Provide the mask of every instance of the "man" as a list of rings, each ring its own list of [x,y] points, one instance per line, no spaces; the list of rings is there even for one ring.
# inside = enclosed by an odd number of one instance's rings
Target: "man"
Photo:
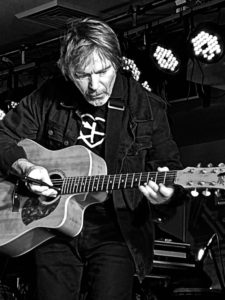
[[[3,119],[0,128],[0,168],[6,174],[12,172],[39,180],[38,182],[27,181],[27,186],[33,193],[46,197],[54,197],[61,192],[54,188],[46,168],[27,159],[25,151],[18,143],[21,139],[28,138],[51,150],[56,150],[75,145],[84,146],[106,160],[109,174],[123,174],[150,171],[163,171],[181,168],[177,147],[171,135],[166,115],[166,105],[159,97],[147,91],[127,73],[121,70],[121,52],[118,40],[113,30],[106,23],[93,19],[84,19],[73,24],[65,36],[61,48],[61,54],[58,64],[63,76],[48,81],[30,95],[21,100],[20,104]],[[55,300],[59,299],[76,300],[82,295],[83,299],[104,300],[132,299],[133,274],[137,274],[140,280],[151,271],[153,254],[154,232],[151,208],[153,204],[159,211],[166,212],[182,201],[184,194],[180,187],[166,186],[162,183],[158,184],[152,178],[144,182],[140,180],[137,188],[108,191],[105,201],[91,205],[86,208],[81,232],[74,239],[58,232],[55,237],[37,247],[32,251],[35,258],[36,293],[37,299]],[[45,181],[46,185],[38,184]],[[126,183],[126,176],[122,181]]]

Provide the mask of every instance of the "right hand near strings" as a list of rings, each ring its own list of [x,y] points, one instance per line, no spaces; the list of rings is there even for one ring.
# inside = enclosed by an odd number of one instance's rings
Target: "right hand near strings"
[[[41,166],[35,165],[25,159],[19,159],[12,165],[12,169],[17,171],[18,173],[26,176],[40,181],[46,183],[50,186],[54,186],[53,185],[49,176],[47,169]],[[57,192],[56,190],[51,188],[46,185],[42,185],[35,183],[27,182],[26,184],[29,189],[33,192],[38,195],[41,195],[47,197],[55,197],[57,196]]]

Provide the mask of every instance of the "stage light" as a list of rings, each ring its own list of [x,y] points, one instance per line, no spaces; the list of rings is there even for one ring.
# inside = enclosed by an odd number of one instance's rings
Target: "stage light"
[[[203,63],[214,63],[221,59],[221,58],[224,54],[224,38],[220,31],[220,27],[215,24],[210,23],[207,23],[203,24],[199,24],[191,35],[190,40],[191,51],[193,56]]]
[[[181,64],[181,60],[176,52],[172,47],[165,45],[161,43],[156,43],[158,44],[152,45],[150,53],[151,57],[155,64],[158,69],[166,73],[171,74],[175,74],[180,71]]]

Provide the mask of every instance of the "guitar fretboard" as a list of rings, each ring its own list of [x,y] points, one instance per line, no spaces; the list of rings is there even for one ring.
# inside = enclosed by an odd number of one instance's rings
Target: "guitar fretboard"
[[[61,190],[61,194],[85,193],[86,192],[108,191],[112,190],[125,189],[136,188],[141,185],[151,180],[157,183],[157,184],[162,183],[166,185],[172,185],[176,179],[177,171],[168,171],[166,172],[154,172],[134,173],[107,175],[83,176],[75,177],[68,177],[61,179],[53,179],[52,181],[54,186]]]

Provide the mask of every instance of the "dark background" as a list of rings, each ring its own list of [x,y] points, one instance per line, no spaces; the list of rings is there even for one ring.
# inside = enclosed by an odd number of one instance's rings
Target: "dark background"
[[[168,115],[173,135],[179,147],[184,167],[196,167],[200,162],[202,167],[207,167],[210,162],[214,167],[225,161],[225,61],[224,57],[216,63],[208,65],[198,62],[191,57],[188,44],[191,33],[198,24],[204,22],[214,22],[220,27],[223,37],[225,33],[225,0],[185,0],[181,1],[161,0],[97,0],[57,0],[53,1],[41,0],[0,0],[0,109],[6,112],[12,107],[12,103],[18,103],[22,97],[28,94],[48,78],[58,72],[56,64],[59,54],[60,37],[72,18],[79,18],[85,16],[93,16],[100,17],[111,25],[119,35],[124,55],[134,60],[141,72],[140,82],[147,80],[152,90],[168,102]],[[219,199],[223,203],[218,206],[218,200],[213,191],[209,197],[204,197],[200,191],[199,196],[190,200],[190,202],[178,208],[176,215],[171,220],[159,225],[163,232],[157,237],[190,244],[194,254],[201,247],[205,246],[212,234],[217,233],[221,242],[220,249],[224,253],[225,209],[223,202],[223,192]],[[167,39],[178,52],[182,60],[182,69],[178,74],[174,75],[165,74],[157,69],[151,58],[150,49],[160,39]],[[212,260],[205,260],[207,271],[215,281],[214,286],[219,286]],[[214,245],[219,259],[218,245]]]

